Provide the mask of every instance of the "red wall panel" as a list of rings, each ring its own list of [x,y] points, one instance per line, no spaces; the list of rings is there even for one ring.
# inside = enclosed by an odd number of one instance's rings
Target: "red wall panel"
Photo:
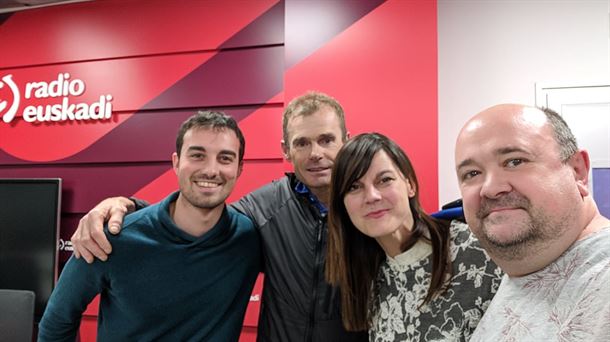
[[[0,41],[11,49],[3,49],[1,67],[56,63],[87,60],[111,59],[120,57],[162,54],[191,51],[214,50],[220,48],[283,44],[283,30],[278,30],[283,21],[282,4],[275,0],[239,1],[209,0],[205,1],[193,0],[106,0],[72,4],[68,6],[50,7],[15,13],[0,26]]]
[[[177,130],[181,123],[194,113],[194,110],[163,110],[161,111],[148,111],[115,113],[112,120],[94,123],[73,122],[64,125],[50,124],[42,127],[21,121],[14,125],[0,125],[0,163],[6,165],[18,165],[45,162],[45,164],[72,163],[129,162],[150,162],[167,161],[171,159],[171,153],[175,151],[175,141]],[[272,105],[229,107],[230,108],[216,107],[238,120],[247,140],[245,159],[269,159],[282,157],[280,148],[281,132],[281,104]],[[269,139],[255,139],[259,136],[265,136]]]
[[[288,1],[286,5],[286,24],[285,31],[286,63],[288,67],[292,67],[323,46],[329,41],[373,10],[385,1],[382,0],[359,0],[341,1],[311,0],[309,1]]]
[[[422,206],[429,211],[436,211],[438,202],[437,163],[437,86],[436,3],[432,1],[411,1],[391,0],[382,4],[340,33],[302,61],[286,71],[285,97],[289,99],[309,89],[314,89],[329,93],[336,97],[345,108],[347,125],[352,135],[364,132],[377,131],[387,135],[399,143],[414,163],[420,183]],[[291,17],[292,6],[287,2],[287,18]],[[291,46],[287,40],[286,47],[289,56]]]
[[[210,107],[253,104],[263,104],[283,89],[283,50],[280,46],[208,53],[204,53],[103,61],[6,70],[19,86],[22,100],[15,119],[8,125],[0,125],[0,148],[8,154],[19,159],[30,161],[48,162],[67,158],[87,148],[130,118],[134,110],[144,111],[161,109]],[[108,94],[112,96],[113,117],[100,123],[85,121],[46,122],[37,124],[23,121],[19,117],[26,106],[43,106],[45,114],[49,105],[60,103],[63,96],[38,99],[25,99],[27,83],[43,81],[49,83],[62,80],[66,73],[83,81],[86,89],[82,95],[65,97],[72,103],[91,103]],[[0,97],[12,101],[16,96],[5,96]],[[10,160],[0,154],[0,162]],[[3,94],[9,93],[8,87],[3,87]],[[47,145],[48,149],[38,149],[42,145]],[[22,143],[25,138],[30,144]]]

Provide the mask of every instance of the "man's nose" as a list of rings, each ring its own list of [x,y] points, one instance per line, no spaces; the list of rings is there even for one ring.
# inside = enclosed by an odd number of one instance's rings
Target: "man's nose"
[[[508,178],[502,172],[496,171],[486,172],[484,175],[484,181],[481,187],[480,194],[481,197],[496,198],[511,191],[512,187],[508,181]]]
[[[310,159],[315,160],[317,160],[322,159],[323,155],[323,149],[319,144],[314,142],[314,143],[311,144]]]
[[[219,166],[217,162],[215,161],[210,160],[205,163],[202,168],[200,173],[206,177],[207,178],[215,178],[219,173]]]

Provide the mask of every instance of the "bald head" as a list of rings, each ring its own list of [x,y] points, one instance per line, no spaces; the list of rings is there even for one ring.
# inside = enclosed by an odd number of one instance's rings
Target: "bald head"
[[[486,109],[472,117],[465,125],[462,130],[462,132],[472,132],[484,126],[493,129],[495,126],[509,123],[519,121],[532,127],[542,127],[546,122],[546,117],[542,111],[536,108],[518,104],[501,104]]]
[[[495,130],[497,134],[502,134],[501,130],[508,125],[517,125],[524,129],[536,131],[543,128],[548,125],[550,129],[558,150],[560,159],[565,162],[571,156],[579,150],[574,136],[567,124],[559,114],[552,110],[547,108],[540,108],[517,104],[500,104],[486,109],[472,117],[465,125],[462,129],[458,137],[457,148],[461,137],[474,132],[481,128],[486,129]]]
[[[535,271],[545,266],[564,251],[575,241],[586,225],[585,212],[593,213],[592,205],[584,205],[588,197],[587,181],[589,164],[586,152],[577,150],[574,137],[561,117],[553,111],[518,104],[502,104],[484,110],[469,120],[460,132],[456,144],[455,158],[459,185],[463,200],[465,217],[472,230],[495,261],[510,275],[521,275]]]

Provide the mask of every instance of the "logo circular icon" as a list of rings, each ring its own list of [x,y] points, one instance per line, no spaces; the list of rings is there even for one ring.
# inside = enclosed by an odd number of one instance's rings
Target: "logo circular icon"
[[[2,114],[8,105],[7,101],[0,98],[0,113],[4,122],[7,123],[11,122],[14,118],[18,109],[20,100],[20,95],[19,90],[17,86],[14,82],[11,74],[3,76],[0,82],[0,89],[2,89],[6,83],[13,95],[13,101],[6,113]]]

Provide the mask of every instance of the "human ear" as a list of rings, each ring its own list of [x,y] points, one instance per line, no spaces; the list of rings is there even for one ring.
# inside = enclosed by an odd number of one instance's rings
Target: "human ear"
[[[179,157],[177,153],[175,152],[173,153],[172,154],[172,164],[174,171],[177,175],[178,172],[179,162]]]
[[[417,191],[417,190],[413,183],[410,179],[407,179],[408,191],[408,196],[409,198],[413,198],[415,195]]]
[[[241,174],[243,170],[243,160],[239,162],[238,170],[237,172],[237,176],[238,178]]]
[[[570,167],[572,171],[579,191],[582,197],[588,196],[590,192],[588,186],[589,181],[588,181],[590,166],[590,159],[587,151],[581,150],[573,154],[568,160],[567,163]]]
[[[288,161],[291,161],[289,151],[289,147],[287,143],[283,140],[281,140],[281,146],[284,158]]]

